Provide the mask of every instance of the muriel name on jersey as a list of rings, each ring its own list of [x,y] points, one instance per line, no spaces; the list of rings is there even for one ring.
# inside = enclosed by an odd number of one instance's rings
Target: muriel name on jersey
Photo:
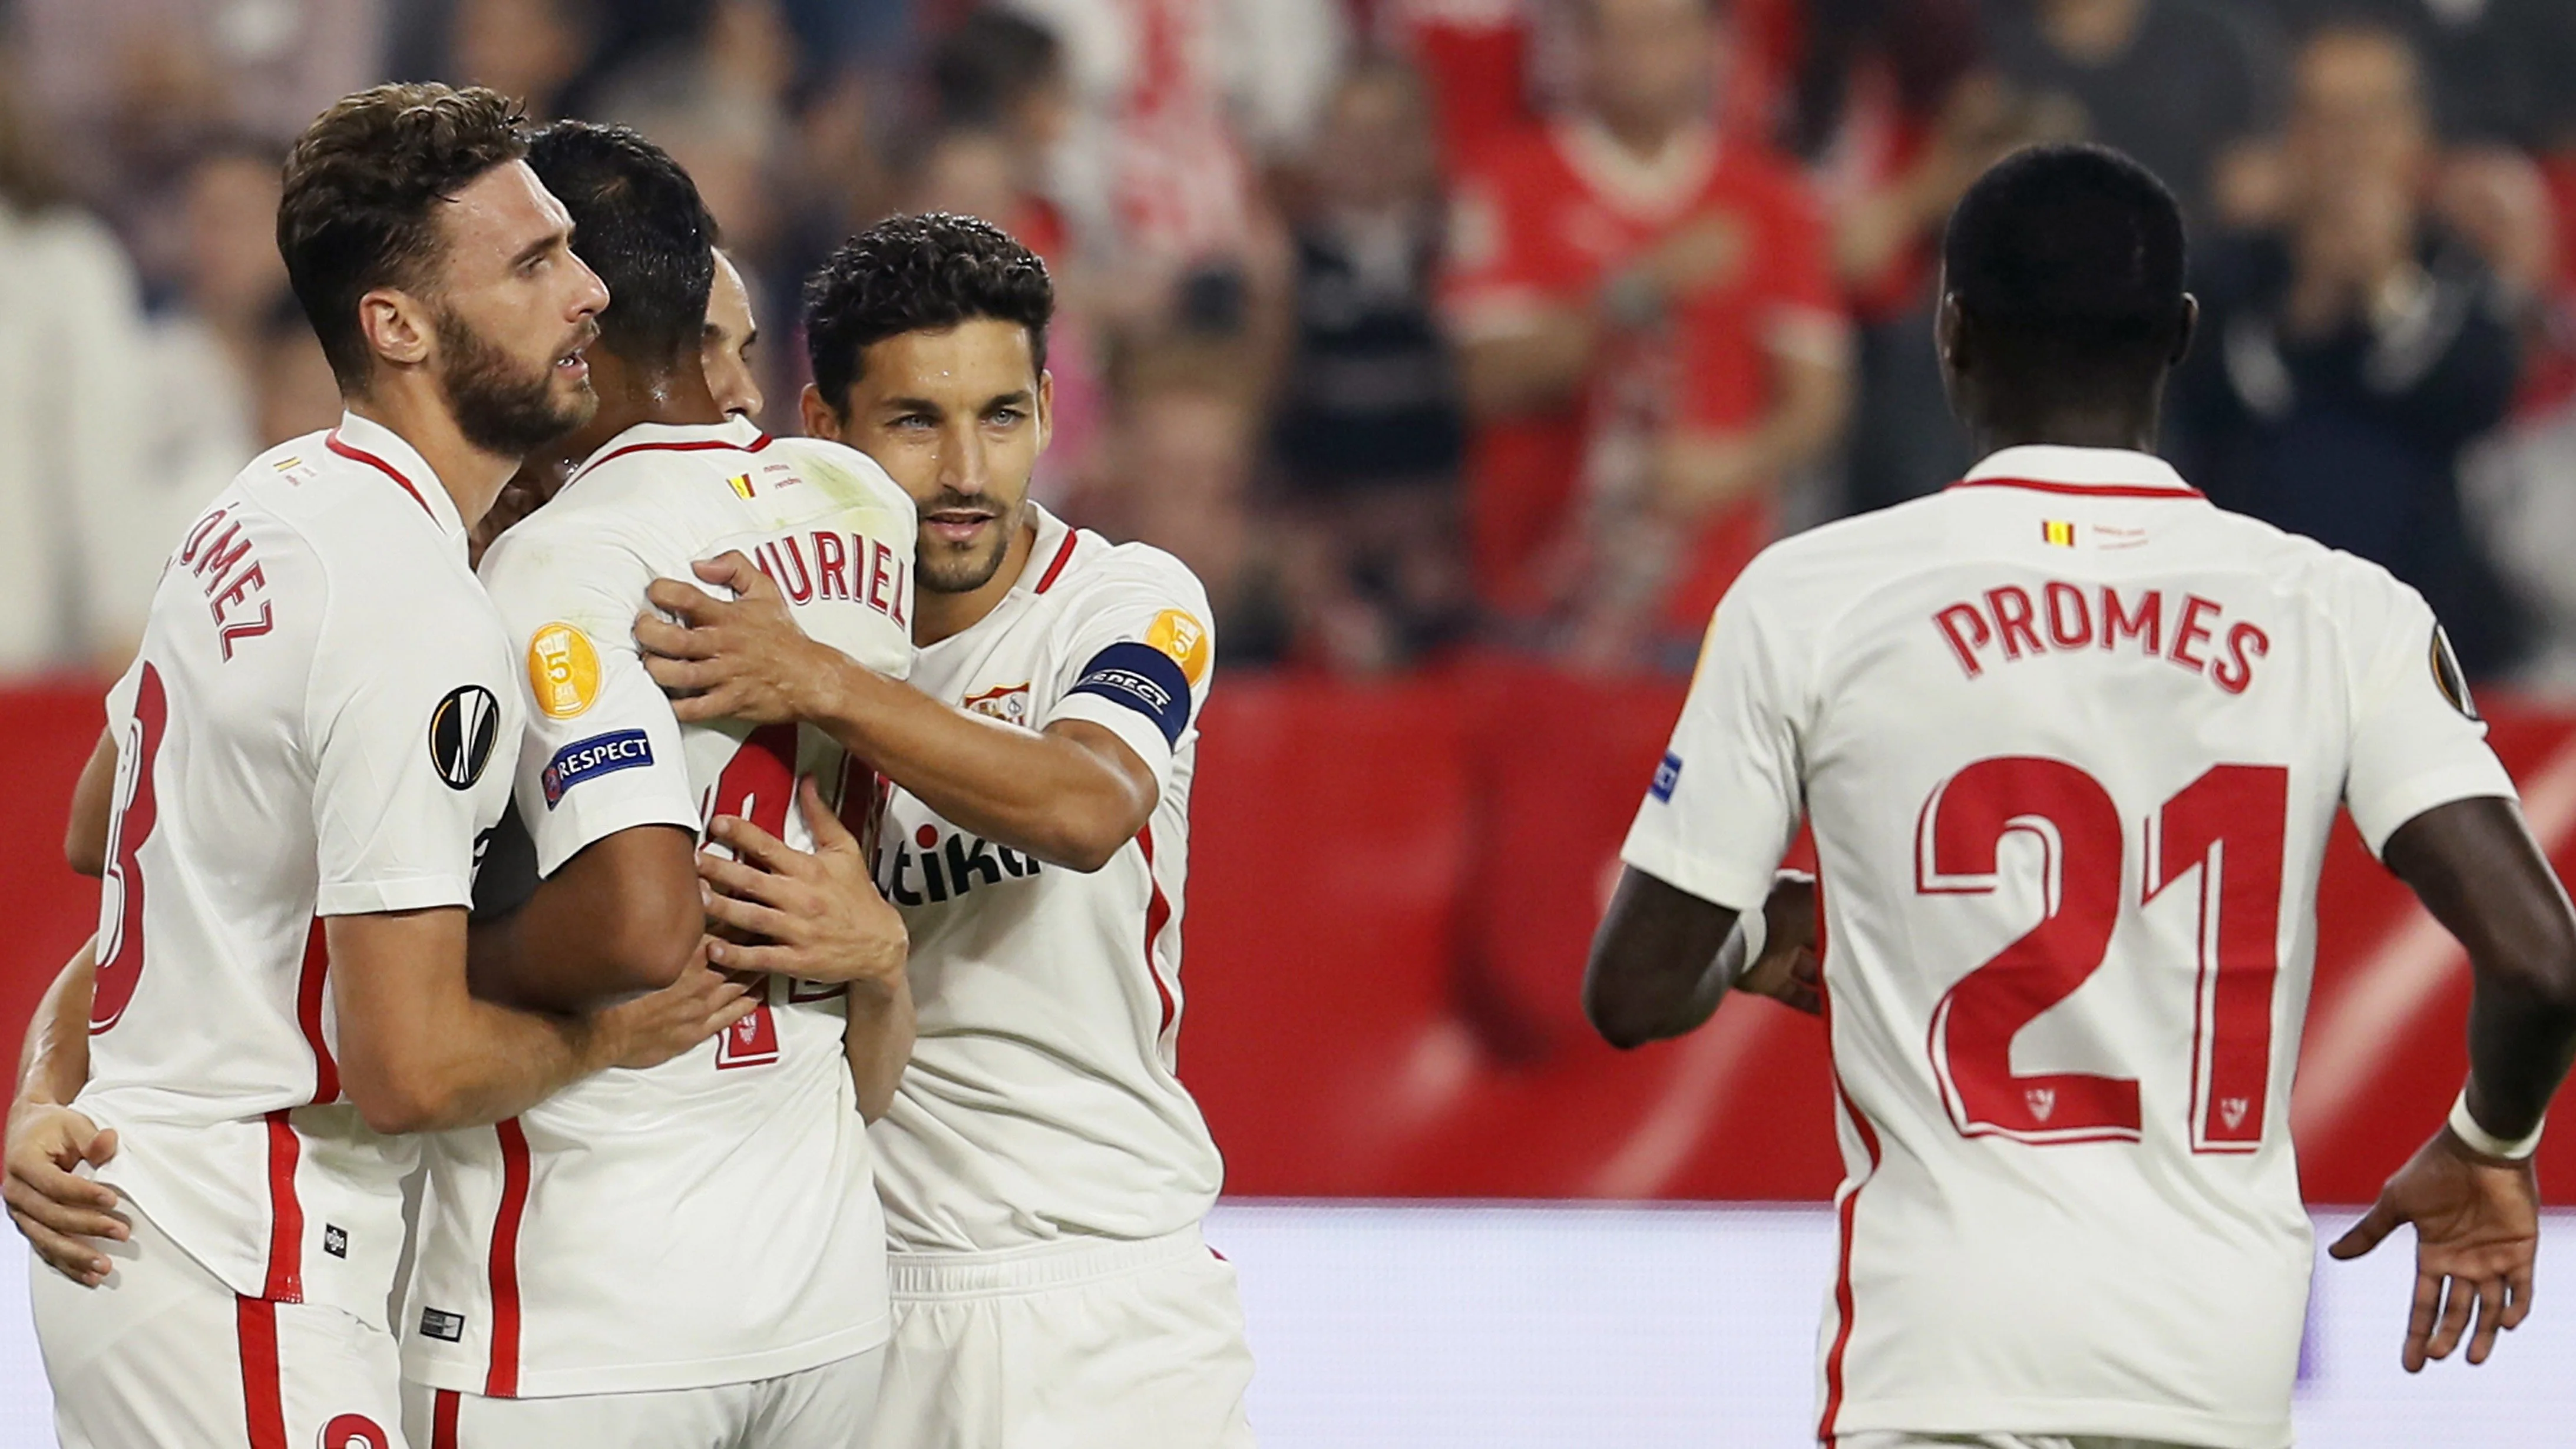
[[[2255,661],[2267,654],[2271,643],[2264,630],[2250,622],[2230,619],[2223,603],[2200,595],[2151,587],[2126,593],[2115,587],[2048,580],[2033,588],[2014,583],[1986,589],[1977,598],[1954,602],[1935,611],[1930,621],[1970,680],[1981,678],[1990,665],[2082,650],[2098,650],[2163,661],[2206,678],[2214,687],[2232,695],[2244,693],[2253,681]]]

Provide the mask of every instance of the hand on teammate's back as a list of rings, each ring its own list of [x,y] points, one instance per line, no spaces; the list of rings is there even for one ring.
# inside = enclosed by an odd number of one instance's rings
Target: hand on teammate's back
[[[1814,877],[1799,871],[1781,871],[1763,907],[1767,937],[1762,956],[1750,965],[1734,985],[1736,990],[1768,997],[1812,1016],[1821,1012],[1821,964],[1817,952],[1817,885]]]
[[[813,982],[892,982],[902,977],[908,956],[908,935],[900,915],[877,891],[861,844],[824,803],[813,780],[799,783],[799,808],[816,844],[813,853],[798,850],[746,820],[720,815],[711,824],[712,839],[736,852],[732,861],[703,850],[698,859],[711,924],[755,940],[748,944],[718,938],[709,943],[710,959],[727,970],[774,973]]]
[[[661,1065],[727,1029],[756,1010],[764,1000],[745,984],[710,966],[705,942],[671,985],[599,1011],[591,1018],[594,1060],[598,1065],[642,1069]]]
[[[2417,1237],[2417,1276],[2402,1360],[2407,1372],[2419,1372],[2429,1360],[2446,1358],[2468,1333],[2467,1362],[2484,1363],[2499,1331],[2516,1327],[2529,1312],[2539,1228],[2536,1174],[2531,1161],[2508,1162],[2475,1154],[2445,1127],[2390,1178],[2370,1212],[2328,1250],[2336,1260],[2350,1260],[2370,1251],[2401,1223],[2413,1223]]]
[[[126,1240],[131,1229],[114,1210],[119,1198],[114,1189],[74,1171],[84,1160],[94,1167],[105,1164],[117,1150],[114,1130],[101,1130],[84,1114],[56,1104],[20,1101],[11,1108],[7,1130],[5,1184],[0,1184],[11,1218],[44,1262],[86,1286],[96,1287],[110,1272],[110,1261],[85,1239]]]
[[[723,719],[766,725],[810,717],[800,687],[829,675],[814,651],[837,658],[830,649],[809,639],[794,621],[776,584],[740,551],[693,565],[700,578],[730,590],[735,597],[727,602],[685,582],[660,578],[648,587],[651,605],[679,620],[676,624],[649,611],[639,615],[634,628],[649,674],[673,697],[674,712],[683,723]]]

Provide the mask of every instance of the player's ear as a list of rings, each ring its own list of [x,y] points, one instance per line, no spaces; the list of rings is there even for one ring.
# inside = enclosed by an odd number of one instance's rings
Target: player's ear
[[[2169,368],[2180,366],[2187,356],[2198,329],[2201,312],[2196,296],[2187,292],[2183,295],[2181,322],[2174,346],[2167,360]]]
[[[1041,370],[1038,379],[1034,402],[1037,431],[1037,453],[1044,454],[1051,440],[1052,430],[1052,370]]]
[[[815,384],[809,382],[802,388],[799,399],[800,424],[805,435],[824,439],[841,440],[843,421]]]
[[[398,366],[416,366],[430,357],[435,329],[425,305],[419,299],[398,288],[380,287],[367,292],[358,301],[358,323],[372,355]]]
[[[1935,330],[1936,349],[1944,371],[1954,374],[1965,372],[1967,366],[1967,343],[1965,317],[1955,293],[1943,290],[1936,317]]]

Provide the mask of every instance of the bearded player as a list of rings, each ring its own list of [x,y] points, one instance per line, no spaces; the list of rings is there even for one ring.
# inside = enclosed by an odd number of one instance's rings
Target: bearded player
[[[482,840],[506,803],[518,714],[503,626],[466,566],[466,535],[527,451],[596,408],[582,357],[607,294],[570,249],[571,225],[527,167],[517,109],[489,91],[389,85],[344,99],[312,125],[287,163],[279,248],[348,403],[338,429],[292,441],[254,460],[181,541],[161,581],[140,656],[109,699],[110,731],[85,778],[72,844],[106,875],[100,936],[49,994],[11,1120],[8,1193],[13,1216],[55,1272],[35,1275],[34,1310],[66,1445],[384,1443],[398,1436],[394,1347],[384,1316],[404,1238],[400,1182],[419,1156],[417,1133],[503,1118],[577,1077],[621,1059],[659,1059],[720,1025],[736,988],[689,962],[700,937],[694,901],[644,914],[592,914],[596,900],[555,888],[537,893],[509,931],[469,941],[465,908]],[[515,1011],[469,995],[469,971],[569,1009],[637,989],[682,984],[593,1019]],[[529,947],[546,951],[543,977],[526,974]]]
[[[1053,293],[1041,261],[982,221],[936,215],[893,218],[848,242],[807,286],[806,329],[815,382],[802,397],[806,430],[851,444],[883,464],[919,507],[917,657],[909,685],[820,649],[793,626],[775,585],[737,555],[697,570],[741,597],[724,603],[685,583],[656,583],[652,600],[692,628],[645,616],[635,626],[682,719],[808,720],[894,782],[876,878],[910,925],[919,1041],[889,1113],[872,1131],[890,1238],[895,1322],[876,1425],[879,1442],[932,1449],[1249,1445],[1242,1397],[1252,1371],[1233,1274],[1199,1235],[1222,1178],[1220,1157],[1173,1067],[1181,1006],[1178,941],[1195,730],[1213,655],[1204,590],[1169,554],[1067,527],[1026,497],[1032,467],[1047,438],[1050,386],[1043,359]]]
[[[2416,1227],[2418,1283],[2402,1359],[2411,1372],[2465,1344],[2474,1364],[2528,1311],[2539,1218],[2531,1154],[2576,1040],[2576,914],[2523,819],[2430,609],[2379,567],[2214,507],[2152,453],[2163,386],[2195,327],[2178,207],[2157,179],[2113,151],[2059,146],[2008,157],[1972,187],[1948,223],[1939,339],[1948,390],[1986,458],[1949,491],[1799,535],[1762,553],[1718,607],[1681,720],[1624,849],[1627,869],[1595,941],[1585,1007],[1617,1046],[1687,1033],[1710,1016],[1740,965],[1813,944],[1813,916],[1776,910],[1775,868],[1804,815],[1817,839],[1831,951],[1825,975],[1847,1179],[1838,1196],[1841,1264],[1821,1342],[1821,1440],[1847,1449],[2072,1443],[2267,1449],[2286,1447],[2313,1253],[2290,1134],[2290,1086],[2315,955],[2318,872],[2337,810],[2468,950],[2470,1077],[2448,1120],[2332,1252],[2354,1257],[2404,1222]]]
[[[830,807],[867,826],[876,804],[875,779],[817,731],[717,721],[683,727],[640,665],[627,628],[650,580],[737,547],[799,580],[794,620],[832,652],[899,675],[909,664],[911,501],[867,458],[827,441],[770,439],[726,405],[758,406],[734,374],[752,332],[740,289],[716,305],[715,226],[688,175],[661,150],[625,129],[559,121],[532,137],[528,163],[573,216],[579,251],[612,288],[591,355],[598,416],[530,461],[518,481],[533,510],[490,545],[480,570],[523,663],[528,721],[515,801],[528,875],[551,878],[577,855],[629,840],[629,869],[698,897],[692,851],[701,829],[748,860],[705,863],[734,892],[717,910],[761,939],[710,945],[718,964],[754,975],[757,1010],[712,1043],[646,1071],[612,1071],[571,1087],[498,1126],[434,1139],[403,1331],[406,1429],[430,1449],[612,1443],[637,1449],[743,1442],[781,1449],[865,1444],[887,1329],[884,1235],[864,1121],[883,1112],[912,1041],[902,922],[868,884],[864,852]],[[800,903],[837,894],[848,902],[815,933],[795,930]],[[498,846],[487,876],[510,871]]]

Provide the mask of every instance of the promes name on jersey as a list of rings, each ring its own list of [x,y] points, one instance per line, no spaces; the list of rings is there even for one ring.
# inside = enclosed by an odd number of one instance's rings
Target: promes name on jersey
[[[2257,661],[2268,653],[2271,639],[2259,625],[2230,615],[2224,603],[2198,594],[2155,587],[2125,590],[2112,585],[2047,580],[2034,587],[2004,584],[1936,610],[1930,622],[1970,681],[1984,677],[1991,668],[2054,653],[2095,650],[2162,662],[2201,675],[2222,692],[2239,696],[2252,685]]]

